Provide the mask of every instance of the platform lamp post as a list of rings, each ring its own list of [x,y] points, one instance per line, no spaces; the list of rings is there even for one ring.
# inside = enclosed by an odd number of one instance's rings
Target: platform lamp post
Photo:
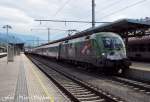
[[[13,28],[9,25],[4,25],[3,28],[6,29],[6,33],[8,36],[8,32],[10,28],[11,29]]]
[[[7,64],[9,61],[13,61],[13,54],[14,48],[12,51],[9,47],[9,44],[8,39],[6,40],[7,46]],[[9,29],[11,29],[13,28],[9,25],[5,25],[4,24],[3,29],[7,29],[6,30],[7,37],[8,37]],[[11,54],[9,53],[12,52]],[[9,50],[10,50],[10,51],[9,52]]]

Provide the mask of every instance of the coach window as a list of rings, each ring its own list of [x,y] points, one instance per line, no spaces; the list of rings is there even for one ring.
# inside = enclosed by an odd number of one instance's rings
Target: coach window
[[[69,48],[72,48],[72,43],[70,43],[69,46]]]
[[[149,53],[150,51],[150,42],[147,46]]]
[[[68,43],[70,41],[66,40],[65,43]]]
[[[130,48],[131,46],[130,50],[131,48],[131,52],[132,52],[134,48],[133,47],[131,44]]]
[[[51,52],[51,47],[50,48],[49,46],[48,51]]]
[[[143,52],[146,52],[147,48],[146,50],[146,45],[144,43],[143,48]]]
[[[56,51],[56,47],[54,45],[53,50],[54,53]]]
[[[127,49],[130,53],[131,49],[131,45],[128,45],[128,49]]]
[[[136,52],[140,51],[140,45],[136,44],[138,45],[133,45],[135,48],[135,52]]]
[[[145,50],[145,45],[143,44],[141,44],[140,47],[139,47],[141,52],[145,52],[146,48]]]
[[[130,47],[129,46],[131,53],[133,49],[131,44]]]
[[[129,46],[127,50],[130,52],[131,50],[131,48]]]
[[[135,46],[131,45],[131,50],[132,52],[136,52],[137,50],[137,46]]]

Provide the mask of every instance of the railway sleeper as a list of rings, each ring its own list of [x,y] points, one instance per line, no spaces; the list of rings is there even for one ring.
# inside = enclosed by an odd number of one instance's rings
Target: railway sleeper
[[[103,99],[97,99],[99,100],[89,101],[81,101],[84,102],[107,102]]]
[[[67,88],[67,89],[72,91],[75,90],[84,90],[86,88],[81,87],[79,88]]]
[[[73,82],[63,81],[61,84],[65,85],[70,84],[71,85],[76,83]]]
[[[77,92],[80,93],[78,92],[89,91],[86,89],[74,89],[72,90],[68,89],[68,91],[73,92]]]
[[[70,91],[72,93],[76,93],[87,92],[89,90],[85,89],[81,89],[83,90],[67,90]]]
[[[71,88],[81,88],[81,86],[77,85],[63,85],[64,87]]]
[[[79,97],[77,98],[81,101],[92,101],[102,99],[100,97],[95,95],[96,96],[88,97]]]
[[[77,86],[79,85],[75,83],[71,81],[72,82],[67,82],[67,80],[64,84],[64,82],[60,83],[66,86]]]
[[[118,82],[125,84],[122,86],[127,86],[133,88],[135,90],[139,90],[141,92],[146,92],[150,91],[150,86],[146,84],[137,82],[135,81],[130,80],[126,79],[119,78],[115,78],[116,81],[120,81]]]
[[[89,94],[84,94],[80,95],[82,94],[78,95],[74,95],[79,98],[79,97],[83,98],[81,97],[90,97],[97,96],[95,94],[91,93]]]
[[[89,91],[87,91],[85,92],[80,93],[72,92],[73,95],[80,95],[91,94],[91,92]]]

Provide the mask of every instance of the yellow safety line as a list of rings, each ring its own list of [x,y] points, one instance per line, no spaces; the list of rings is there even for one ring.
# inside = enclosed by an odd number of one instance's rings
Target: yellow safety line
[[[140,67],[132,66],[129,68],[141,70],[146,71],[144,70],[149,71],[149,69],[145,67]]]
[[[50,98],[50,102],[54,102],[54,97],[51,96],[47,90],[45,86],[41,80],[36,72],[33,68],[34,67],[31,68],[35,76],[37,77],[38,81],[43,89],[45,94]],[[30,63],[31,63],[31,62],[30,61]]]

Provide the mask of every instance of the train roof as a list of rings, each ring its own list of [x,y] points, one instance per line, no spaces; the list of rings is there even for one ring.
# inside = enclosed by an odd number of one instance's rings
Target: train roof
[[[122,34],[126,32],[133,31],[140,29],[146,29],[150,28],[150,23],[147,22],[134,19],[120,19],[122,20],[118,20],[114,22],[106,24],[104,24],[94,28],[90,28],[88,29],[75,34],[75,35],[70,36],[57,40],[41,45],[40,46],[51,44],[59,42],[68,40],[84,36],[91,35],[94,33],[103,32],[114,32],[120,34]]]
[[[142,37],[134,37],[129,39],[129,44],[128,42],[129,45],[136,44],[150,44],[150,36],[144,36]]]

